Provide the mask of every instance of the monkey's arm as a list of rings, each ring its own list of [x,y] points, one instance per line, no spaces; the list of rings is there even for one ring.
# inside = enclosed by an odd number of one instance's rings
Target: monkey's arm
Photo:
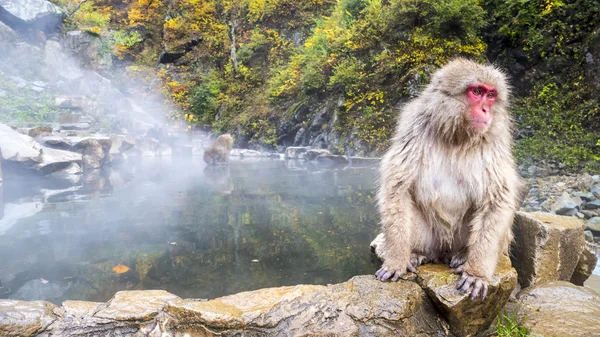
[[[412,231],[415,208],[409,189],[415,178],[415,172],[417,168],[417,157],[418,151],[412,148],[413,142],[409,140],[403,143],[395,141],[396,144],[400,145],[388,152],[382,161],[381,174],[381,185],[377,195],[384,236],[384,246],[383,250],[385,258],[382,267],[376,273],[377,278],[382,281],[390,279],[395,282],[400,276],[408,271],[415,272],[415,268],[410,261],[412,249]]]
[[[468,240],[468,249],[466,262],[461,266],[455,269],[456,273],[463,273],[456,287],[462,292],[467,292],[472,284],[471,300],[480,295],[483,300],[487,296],[488,282],[494,274],[500,253],[507,247],[501,247],[508,243],[507,239],[511,234],[511,230],[515,209],[513,200],[515,191],[509,187],[503,186],[498,188],[497,192],[488,197],[486,202],[480,207],[470,224],[470,232]]]

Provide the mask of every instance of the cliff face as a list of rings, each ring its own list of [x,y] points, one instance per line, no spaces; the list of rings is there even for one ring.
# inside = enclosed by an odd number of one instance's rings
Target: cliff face
[[[433,71],[453,57],[464,56],[498,64],[511,75],[514,92],[513,110],[517,120],[517,154],[520,159],[556,160],[572,167],[583,165],[597,169],[600,153],[596,130],[600,126],[599,83],[600,65],[600,8],[595,0],[522,2],[493,0],[483,1],[330,0],[300,1],[284,0],[268,1],[246,0],[242,1],[140,0],[126,2],[110,0],[86,1],[78,8],[79,0],[55,0],[71,11],[63,30],[80,30],[100,37],[98,63],[88,65],[112,70],[133,65],[138,69],[146,69],[158,76],[164,94],[180,108],[169,117],[194,125],[210,125],[214,130],[233,132],[238,146],[265,147],[304,145],[327,148],[337,153],[378,154],[385,150],[394,126],[399,106],[418,93]]]

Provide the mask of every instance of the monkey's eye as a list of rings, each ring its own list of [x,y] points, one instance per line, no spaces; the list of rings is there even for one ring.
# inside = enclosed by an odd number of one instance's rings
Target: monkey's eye
[[[487,98],[492,99],[496,97],[496,93],[495,92],[491,92],[487,94]]]
[[[474,88],[473,90],[473,94],[477,95],[478,96],[482,95],[482,90],[479,88]]]

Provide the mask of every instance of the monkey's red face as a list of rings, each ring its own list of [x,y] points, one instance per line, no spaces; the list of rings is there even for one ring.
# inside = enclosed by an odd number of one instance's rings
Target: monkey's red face
[[[478,131],[485,131],[490,125],[492,120],[491,109],[494,104],[498,94],[495,88],[481,83],[477,83],[467,88],[466,94],[470,107],[470,123],[472,128]]]

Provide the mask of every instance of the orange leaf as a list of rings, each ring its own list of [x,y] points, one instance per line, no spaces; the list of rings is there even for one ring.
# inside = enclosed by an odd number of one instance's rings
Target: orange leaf
[[[121,274],[125,273],[131,269],[125,265],[119,264],[112,269],[116,274]]]

